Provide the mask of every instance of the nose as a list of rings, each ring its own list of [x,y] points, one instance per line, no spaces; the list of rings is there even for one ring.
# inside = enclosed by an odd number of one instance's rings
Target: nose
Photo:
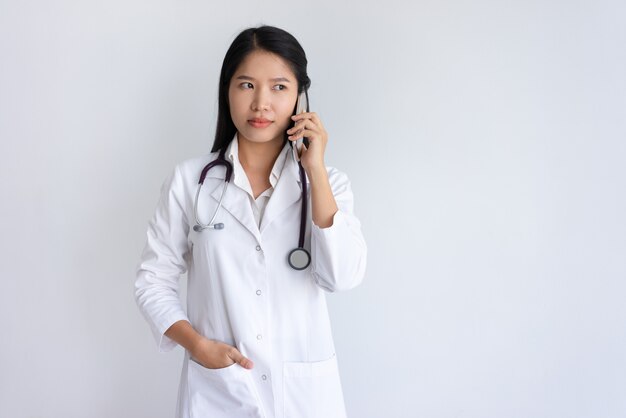
[[[269,92],[267,92],[260,88],[260,89],[256,90],[253,101],[251,104],[252,110],[257,111],[261,110],[262,111],[269,110],[271,106],[270,100],[270,96]]]

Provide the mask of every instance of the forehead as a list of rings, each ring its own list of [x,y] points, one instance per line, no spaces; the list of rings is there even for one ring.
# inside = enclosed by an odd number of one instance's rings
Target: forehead
[[[286,61],[278,55],[267,51],[260,50],[256,50],[247,55],[237,68],[233,78],[239,75],[245,75],[259,80],[270,79],[278,77],[284,77],[295,81],[295,75]]]

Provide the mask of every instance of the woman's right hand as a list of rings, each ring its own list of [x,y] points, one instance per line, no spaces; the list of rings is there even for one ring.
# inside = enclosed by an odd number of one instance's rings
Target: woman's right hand
[[[190,353],[193,360],[205,367],[211,369],[216,369],[228,367],[238,362],[244,368],[249,369],[253,369],[253,362],[249,359],[245,357],[234,347],[222,342],[208,339],[203,336],[194,346]]]

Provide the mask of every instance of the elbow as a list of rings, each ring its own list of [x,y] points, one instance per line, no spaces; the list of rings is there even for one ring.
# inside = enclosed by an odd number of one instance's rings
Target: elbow
[[[356,277],[349,279],[343,278],[340,280],[333,280],[333,278],[323,277],[318,274],[314,274],[314,278],[315,282],[318,286],[324,290],[329,293],[333,293],[345,291],[350,290],[358,286],[362,281],[362,277]]]
[[[330,293],[340,292],[350,290],[360,285],[364,279],[366,268],[366,250],[364,249],[361,256],[356,258],[351,262],[345,262],[348,260],[339,260],[326,268],[318,268],[312,272],[315,283],[324,290]]]
[[[155,283],[151,276],[150,272],[140,268],[137,269],[136,278],[134,286],[134,299],[137,306],[141,311],[145,311],[146,304],[150,298],[151,294],[154,290]]]
[[[358,221],[352,220],[339,210],[335,215],[335,221],[331,227],[325,229],[313,228],[312,247],[313,266],[311,272],[317,285],[328,292],[339,292],[354,288],[362,282],[365,274],[367,254],[367,246],[359,227]]]

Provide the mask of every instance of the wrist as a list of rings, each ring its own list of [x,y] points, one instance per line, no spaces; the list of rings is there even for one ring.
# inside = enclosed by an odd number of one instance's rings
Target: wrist
[[[202,347],[211,342],[208,339],[198,333],[197,333],[195,338],[192,341],[189,347],[189,351],[192,357],[196,357],[196,353],[203,351]]]
[[[308,175],[310,181],[313,182],[326,179],[328,175],[326,168],[324,164],[320,164],[322,165],[318,165],[311,167],[309,167],[307,171],[307,177]]]

